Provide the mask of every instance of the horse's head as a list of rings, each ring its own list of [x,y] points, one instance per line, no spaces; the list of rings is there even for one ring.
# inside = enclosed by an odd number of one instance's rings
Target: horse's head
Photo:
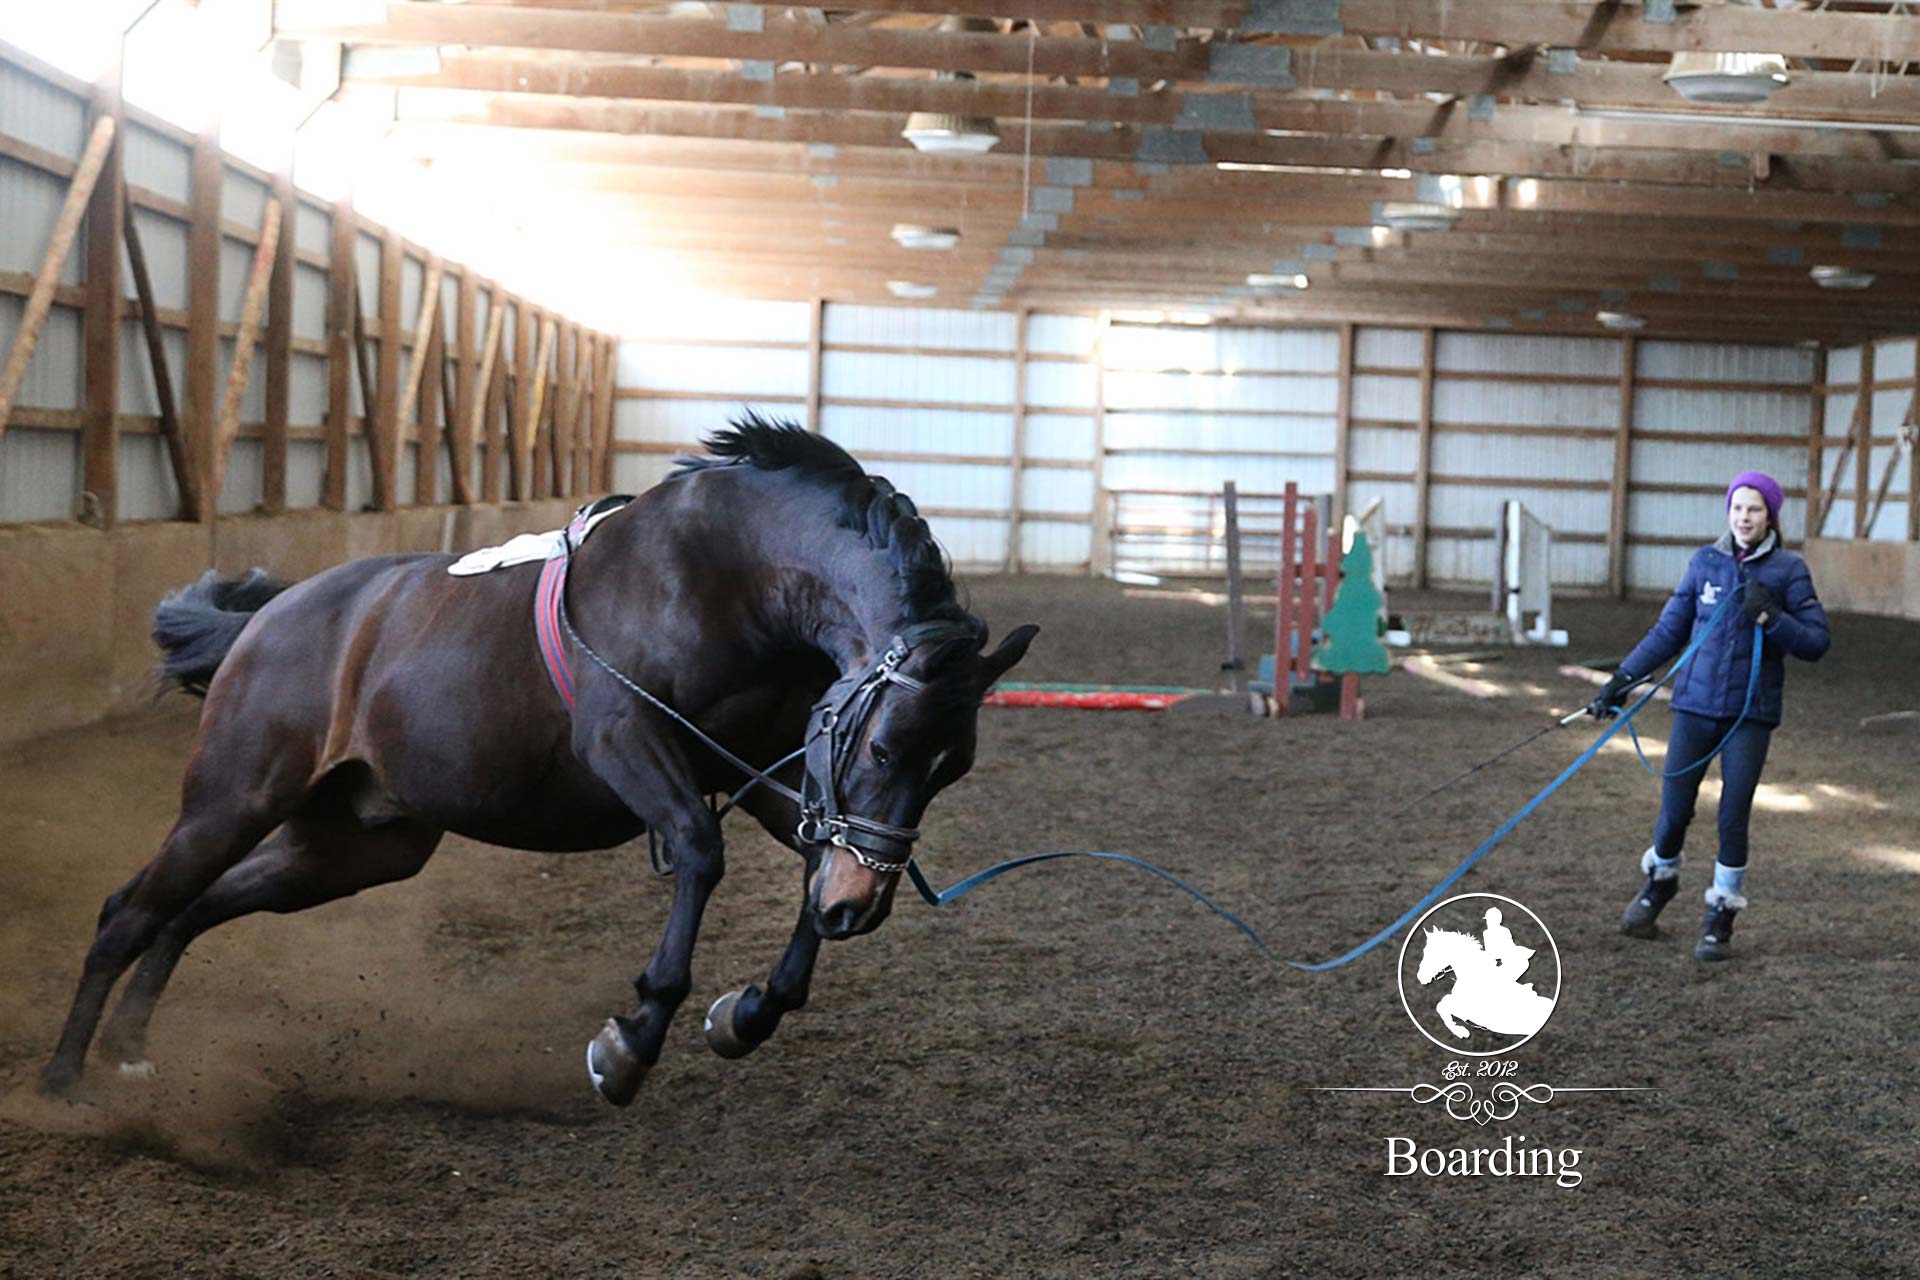
[[[1416,974],[1417,981],[1423,985],[1432,981],[1439,973],[1455,966],[1458,952],[1457,942],[1463,935],[1433,926],[1426,931]]]
[[[871,931],[886,919],[923,813],[934,796],[964,776],[973,767],[978,709],[985,691],[1023,656],[1038,627],[1020,626],[990,652],[983,649],[984,628],[943,623],[909,628],[889,654],[904,653],[890,664],[887,656],[835,684],[816,708],[809,732],[815,735],[807,766],[809,801],[824,797],[823,767],[831,746],[832,803],[842,824],[821,823],[801,831],[814,857],[808,892],[816,930],[826,939],[841,939]],[[832,736],[820,734],[823,718],[832,720]]]

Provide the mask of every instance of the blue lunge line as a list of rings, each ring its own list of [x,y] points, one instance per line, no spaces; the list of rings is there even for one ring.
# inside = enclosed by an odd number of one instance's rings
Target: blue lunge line
[[[1760,624],[1755,623],[1749,676],[1742,708],[1734,723],[1716,746],[1696,763],[1686,768],[1670,772],[1656,769],[1648,759],[1637,734],[1637,730],[1629,724],[1629,733],[1641,764],[1653,776],[1664,779],[1681,777],[1698,769],[1702,769],[1722,751],[1748,715],[1760,680],[1764,634]]]
[[[1532,798],[1418,902],[1387,927],[1335,959],[1314,963],[1279,960],[1290,967],[1307,972],[1323,972],[1345,965],[1387,940],[1441,898],[1461,877],[1597,754],[1603,745],[1651,701],[1658,689],[1671,681],[1690,660],[1732,600],[1731,592],[1663,677],[1591,743],[1566,769]],[[915,862],[909,861],[907,871],[920,895],[931,907],[943,906],[1007,872],[1025,866],[1066,858],[1088,858],[1119,862],[1141,868],[1181,890],[1233,925],[1269,957],[1279,959],[1258,932],[1237,916],[1218,906],[1191,885],[1141,858],[1110,852],[1064,851],[1028,855],[996,864],[943,891],[934,890]],[[1749,679],[1748,705],[1758,676],[1760,635],[1756,634],[1754,665]]]

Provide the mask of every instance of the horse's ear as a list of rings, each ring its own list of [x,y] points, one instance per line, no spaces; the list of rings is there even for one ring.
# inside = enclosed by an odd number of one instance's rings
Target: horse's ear
[[[1026,624],[1015,629],[993,650],[982,657],[983,686],[989,686],[999,679],[1024,656],[1030,643],[1040,630],[1036,625]]]

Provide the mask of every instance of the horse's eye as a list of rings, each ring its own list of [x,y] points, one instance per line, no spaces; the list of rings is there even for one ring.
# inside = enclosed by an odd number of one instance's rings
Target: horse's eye
[[[876,764],[884,768],[891,764],[891,755],[889,751],[882,743],[874,742],[870,748],[872,756]]]

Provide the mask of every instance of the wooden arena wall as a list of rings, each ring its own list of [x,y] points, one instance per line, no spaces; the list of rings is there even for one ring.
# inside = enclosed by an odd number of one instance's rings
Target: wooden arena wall
[[[1389,576],[1401,584],[1478,588],[1490,581],[1499,503],[1518,496],[1555,529],[1554,583],[1569,590],[1665,592],[1690,553],[1720,526],[1725,478],[1748,466],[1771,470],[1789,495],[1783,519],[1791,538],[1802,538],[1811,431],[1820,409],[1822,351],[1803,347],[1349,325],[1287,327],[1182,324],[1144,318],[821,303],[711,300],[623,334],[616,379],[614,479],[624,489],[649,486],[704,433],[744,406],[795,419],[844,443],[916,498],[961,566],[1049,572],[1221,572],[1219,485],[1237,483],[1250,566],[1273,562],[1276,498],[1289,480],[1345,511],[1385,503]]]
[[[1821,431],[1811,439],[1810,473],[1822,477],[1811,513],[1807,552],[1823,597],[1832,608],[1920,619],[1920,504],[1911,500],[1920,490],[1920,379],[1916,374],[1916,338],[1901,338],[1827,351]]]
[[[295,578],[359,555],[406,550],[462,550],[561,522],[574,504],[609,485],[613,341],[355,214],[349,202],[325,203],[219,150],[216,133],[192,134],[118,102],[110,84],[86,85],[0,43],[0,367],[19,351],[25,376],[0,425],[0,726],[0,743],[72,726],[141,704],[152,653],[145,632],[159,596],[211,567],[235,572],[258,564]],[[52,272],[41,270],[71,196],[85,215]],[[111,138],[84,207],[74,186],[94,136]],[[42,277],[48,305],[27,359],[22,324]],[[152,291],[148,317],[122,228],[129,218]],[[357,287],[372,407],[365,405],[351,317]],[[490,366],[484,349],[497,311],[501,336]],[[168,405],[148,343],[161,348]]]

